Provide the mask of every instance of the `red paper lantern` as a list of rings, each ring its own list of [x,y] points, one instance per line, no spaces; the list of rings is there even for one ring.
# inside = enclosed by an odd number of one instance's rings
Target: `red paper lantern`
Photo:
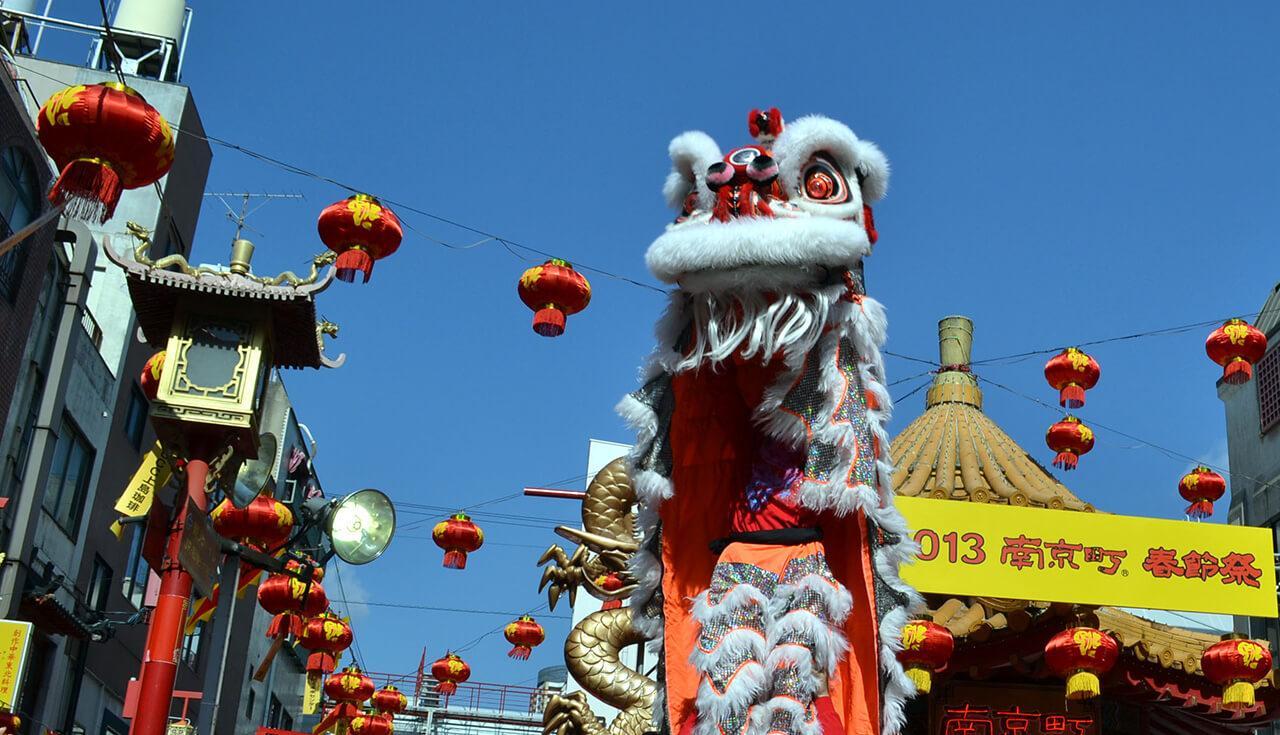
[[[457,692],[457,684],[467,681],[472,673],[468,664],[455,654],[450,652],[444,657],[434,662],[431,668],[432,677],[436,679],[438,683],[435,689],[438,693],[451,695]]]
[[[1266,336],[1258,329],[1241,319],[1235,318],[1229,320],[1209,335],[1205,345],[1206,352],[1211,360],[1223,367],[1222,380],[1229,384],[1242,384],[1251,380],[1253,364],[1259,361],[1266,352],[1267,344]]]
[[[902,630],[902,648],[896,656],[903,666],[907,675],[915,685],[918,692],[927,694],[931,691],[932,677],[934,673],[946,666],[954,650],[954,637],[948,629],[929,620],[918,620],[907,623]]]
[[[532,617],[526,614],[505,626],[504,635],[507,641],[514,646],[507,655],[516,659],[527,660],[531,654],[533,648],[541,644],[545,638],[545,630]]]
[[[519,281],[518,290],[520,298],[535,314],[533,320],[533,330],[543,337],[557,337],[564,333],[567,316],[580,312],[589,305],[591,297],[591,288],[586,278],[573,269],[569,263],[560,259],[551,259],[541,265],[530,268],[523,273]]]
[[[264,551],[279,548],[289,537],[292,531],[294,520],[293,514],[287,506],[263,492],[244,508],[236,508],[228,499],[224,499],[210,515],[214,529],[221,535]]]
[[[1095,386],[1100,376],[1099,364],[1093,358],[1077,348],[1071,347],[1049,360],[1044,367],[1045,378],[1052,387],[1060,393],[1059,401],[1061,406],[1071,408],[1079,408],[1085,405],[1085,392]]]
[[[348,198],[330,205],[323,210],[318,221],[319,236],[326,246],[338,254],[335,264],[337,278],[346,282],[354,282],[357,272],[363,273],[363,282],[369,282],[375,261],[391,255],[399,248],[404,231],[398,217],[375,198],[366,194],[356,194]]]
[[[595,580],[596,586],[605,592],[610,593],[615,592],[621,589],[626,585],[620,574],[614,572],[610,572],[601,575]],[[623,604],[621,599],[614,598],[604,601],[602,607],[603,610],[608,610],[620,608]]]
[[[393,731],[392,717],[379,714],[363,713],[352,718],[349,725],[351,735],[390,735]]]
[[[1119,654],[1119,646],[1110,635],[1091,627],[1078,627],[1067,629],[1057,634],[1045,646],[1045,663],[1056,675],[1066,678],[1066,695],[1068,700],[1080,700],[1091,699],[1100,693],[1100,676],[1105,674],[1114,666]]]
[[[1048,429],[1046,439],[1047,446],[1057,453],[1052,464],[1066,472],[1076,468],[1079,456],[1088,453],[1094,446],[1094,433],[1076,417],[1068,415]]]
[[[145,396],[150,400],[155,400],[160,384],[160,380],[165,360],[166,353],[162,350],[152,355],[146,362],[140,375],[140,386]]]
[[[69,86],[52,95],[37,114],[36,129],[41,143],[61,172],[49,195],[50,202],[65,205],[65,212],[74,218],[104,223],[112,217],[123,190],[149,186],[169,172],[174,156],[174,139],[168,123],[138,92],[119,82]]]
[[[1185,512],[1190,518],[1201,519],[1213,516],[1213,503],[1222,498],[1226,491],[1226,481],[1221,475],[1204,466],[1198,466],[1181,478],[1178,488],[1181,496],[1190,503]]]
[[[270,614],[275,616],[266,633],[266,637],[282,639],[290,635],[299,637],[303,634],[305,620],[317,616],[328,608],[328,600],[320,580],[323,571],[317,567],[313,580],[308,584],[286,572],[273,574],[260,584],[257,594],[260,606]],[[286,566],[291,571],[302,570],[302,564],[291,559]]]
[[[388,685],[382,689],[378,690],[371,698],[371,706],[377,711],[385,715],[396,715],[406,710],[408,702],[406,696],[393,685]]]
[[[306,663],[306,672],[311,673],[327,674],[335,670],[337,655],[352,645],[353,633],[349,623],[326,611],[308,620],[299,638],[299,643],[305,648],[312,651]]]
[[[373,695],[375,688],[371,679],[357,666],[353,664],[348,666],[341,671],[328,676],[324,686],[324,694],[336,702],[358,703],[367,700]]]
[[[1265,678],[1272,668],[1272,654],[1266,646],[1254,641],[1237,637],[1229,633],[1223,640],[1207,648],[1202,654],[1201,665],[1206,678],[1223,687],[1222,707],[1229,710],[1247,709],[1255,704],[1255,683]]]
[[[0,711],[0,728],[5,728],[8,733],[15,735],[18,733],[22,723],[22,719],[16,714],[6,709]]]
[[[433,527],[432,537],[437,546],[446,551],[442,565],[447,568],[465,569],[467,554],[480,549],[485,538],[482,529],[470,520],[469,516],[460,512]]]

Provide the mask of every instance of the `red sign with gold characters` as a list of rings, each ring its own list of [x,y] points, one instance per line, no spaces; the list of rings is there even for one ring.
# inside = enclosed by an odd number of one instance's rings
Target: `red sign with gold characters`
[[[1033,508],[903,497],[896,500],[920,548],[916,561],[903,567],[902,578],[923,592],[1269,617],[1277,617],[1276,574],[1272,561],[1273,543],[1270,529]]]

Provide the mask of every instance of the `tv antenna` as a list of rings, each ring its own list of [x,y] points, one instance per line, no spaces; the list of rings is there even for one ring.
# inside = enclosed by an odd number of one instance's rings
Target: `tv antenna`
[[[236,225],[234,239],[240,239],[243,230],[247,229],[257,234],[263,234],[246,224],[248,218],[273,200],[289,199],[294,200],[303,200],[304,195],[293,193],[208,192],[204,196],[217,198],[226,208],[226,218]],[[237,198],[241,200],[239,212],[229,203],[228,198]],[[262,200],[260,204],[250,209],[251,200]]]

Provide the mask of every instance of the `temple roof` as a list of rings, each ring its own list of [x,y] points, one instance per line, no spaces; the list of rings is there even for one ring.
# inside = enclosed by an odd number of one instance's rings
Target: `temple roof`
[[[982,412],[983,394],[969,367],[973,325],[966,317],[949,317],[939,322],[941,366],[926,396],[926,411],[908,425],[890,444],[895,470],[892,487],[899,495],[1088,511],[1094,507],[1078,498]]]
[[[1200,718],[1200,723],[1230,721],[1231,726],[1270,721],[1280,702],[1272,674],[1259,685],[1257,706],[1237,716],[1219,709],[1216,698],[1221,692],[1205,681],[1200,666],[1201,652],[1221,638],[1211,634],[1157,623],[1116,608],[1097,608],[1036,601],[927,595],[928,615],[955,635],[958,650],[949,668],[984,678],[1001,672],[1033,678],[1048,677],[1041,656],[1046,639],[1083,616],[1115,637],[1125,655],[1111,678],[1121,684],[1122,690],[1138,698],[1153,696]],[[926,395],[926,410],[891,441],[891,454],[896,468],[892,488],[898,495],[1092,512],[1094,508],[1070,491],[982,412],[983,394],[969,367],[974,325],[965,317],[947,317],[939,323],[941,366]]]

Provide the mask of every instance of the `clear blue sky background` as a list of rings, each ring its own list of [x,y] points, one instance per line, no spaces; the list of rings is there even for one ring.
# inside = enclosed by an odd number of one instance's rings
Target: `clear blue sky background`
[[[824,112],[880,144],[894,165],[890,196],[875,211],[882,239],[867,266],[869,292],[887,305],[891,320],[889,350],[935,360],[937,319],[956,312],[975,318],[977,359],[1256,311],[1280,274],[1274,243],[1280,166],[1276,85],[1280,8],[1264,2],[1211,9],[1200,3],[1035,3],[788,4],[720,3],[272,3],[197,2],[184,73],[211,134],[574,261],[645,279],[642,252],[670,217],[660,197],[669,138],[690,127],[707,130],[726,148],[747,142],[744,120],[750,107],[776,105],[789,117]],[[594,301],[559,340],[538,338],[514,289],[525,263],[493,243],[457,253],[409,233],[397,255],[378,264],[368,286],[336,285],[322,297],[322,312],[340,325],[346,368],[289,375],[290,393],[321,444],[318,469],[330,494],[372,485],[403,501],[455,508],[585,472],[587,437],[630,440],[611,407],[632,386],[664,297],[593,273]],[[553,522],[577,523],[572,502],[522,498],[481,509],[528,517],[517,524],[476,514],[490,540],[462,572],[443,570],[423,515],[402,513],[403,530],[383,560],[343,574],[350,595],[383,602],[518,611],[538,606],[536,556],[554,537]],[[1104,377],[1081,415],[1191,456],[1226,464],[1223,413],[1200,331],[1098,347]],[[216,147],[209,190],[301,192],[307,200],[272,204],[253,217],[258,273],[300,267],[320,248],[313,223],[320,209],[346,193]],[[1065,481],[1083,499],[1114,512],[1180,518],[1176,481],[1189,464],[1100,429],[1097,447]],[[357,638],[368,668],[409,672],[426,645],[429,660],[506,622],[502,617],[356,607]],[[531,682],[537,667],[558,664],[567,621],[547,619],[549,640],[528,662],[512,662],[498,633],[466,652],[477,681]],[[1046,465],[1043,433],[1054,413],[1012,395],[987,388],[987,412]],[[199,228],[196,259],[223,262],[231,231],[217,201],[209,201]],[[983,369],[984,376],[1050,401],[1037,359]],[[411,226],[456,245],[478,236],[402,211]],[[893,434],[923,410],[921,391],[898,405]],[[927,366],[891,359],[890,380],[918,374]],[[901,397],[925,378],[894,387]]]

